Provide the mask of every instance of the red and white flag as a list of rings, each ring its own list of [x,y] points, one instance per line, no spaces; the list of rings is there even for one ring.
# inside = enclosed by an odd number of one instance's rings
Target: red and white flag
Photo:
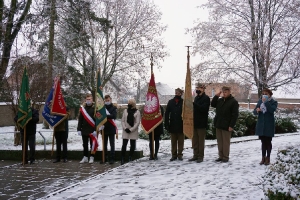
[[[151,77],[148,88],[148,91],[146,97],[146,101],[143,112],[141,123],[144,130],[146,134],[148,134],[153,130],[160,124],[161,124],[163,120],[162,116],[160,112],[160,105],[155,82],[154,78],[154,74],[152,71]]]

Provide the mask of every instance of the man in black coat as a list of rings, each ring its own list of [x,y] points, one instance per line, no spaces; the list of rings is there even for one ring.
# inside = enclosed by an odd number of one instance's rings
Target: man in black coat
[[[104,98],[107,115],[107,121],[104,125],[104,151],[106,155],[106,161],[109,161],[109,164],[113,164],[114,163],[115,151],[115,142],[116,128],[113,120],[115,120],[117,115],[117,108],[112,104],[112,100],[110,96],[111,95],[105,95],[105,98]],[[108,140],[109,138],[110,146],[110,154],[108,158],[107,148]]]
[[[83,146],[83,154],[84,156],[80,163],[88,163],[86,162],[93,163],[94,161],[94,156],[92,153],[90,156],[90,161],[88,158],[88,152],[89,154],[88,146],[89,140],[90,142],[90,146],[92,146],[92,142],[89,136],[89,134],[91,134],[96,135],[95,128],[95,119],[94,115],[95,111],[95,106],[93,102],[93,98],[91,94],[87,94],[85,99],[85,103],[83,105],[80,109],[80,113],[79,113],[77,130],[79,136],[82,136]]]
[[[208,123],[208,115],[210,103],[210,99],[205,93],[205,85],[197,82],[196,87],[196,91],[197,95],[194,99],[193,105],[194,105],[193,113],[194,119],[194,132],[192,140],[193,154],[193,158],[189,159],[189,161],[196,161],[199,163],[203,161],[204,156],[205,140],[206,134],[206,130]]]
[[[213,97],[211,104],[212,107],[216,108],[216,114],[214,120],[214,125],[216,129],[216,134],[218,146],[219,158],[215,160],[218,162],[228,162],[229,159],[230,145],[231,134],[238,118],[239,112],[239,105],[235,98],[231,95],[231,88],[226,86],[224,86],[220,92]],[[222,93],[223,93],[223,97],[219,98],[221,94]]]
[[[26,129],[25,146],[24,143],[24,129],[20,128],[21,137],[22,147],[22,152],[24,147],[25,147],[25,164],[29,164],[28,163],[29,160],[30,164],[34,164],[35,159],[35,155],[36,129],[36,125],[39,121],[39,113],[37,109],[32,108],[32,118],[26,125]],[[16,123],[18,119],[18,114],[14,119]],[[30,151],[28,160],[28,144],[29,146]]]
[[[182,160],[184,143],[183,124],[182,114],[183,100],[181,97],[184,91],[179,88],[178,87],[175,91],[175,96],[173,99],[169,100],[167,106],[165,114],[165,120],[164,122],[165,128],[170,134],[171,132],[171,150],[172,156],[170,160],[171,161],[175,161],[178,157],[178,160]],[[178,149],[177,147],[178,144]]]

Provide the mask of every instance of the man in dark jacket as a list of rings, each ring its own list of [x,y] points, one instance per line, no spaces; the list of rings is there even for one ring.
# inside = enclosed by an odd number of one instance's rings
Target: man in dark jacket
[[[231,88],[226,86],[224,86],[220,92],[213,97],[211,104],[212,107],[216,108],[216,114],[214,120],[214,125],[216,129],[216,134],[218,146],[219,158],[215,160],[218,162],[228,162],[229,159],[230,145],[231,134],[238,118],[239,112],[239,105],[235,98],[231,95]],[[222,92],[224,97],[220,98],[219,98],[221,94]]]
[[[107,116],[107,121],[104,125],[104,151],[106,155],[106,161],[109,161],[109,164],[113,164],[114,163],[115,151],[115,143],[116,127],[114,121],[116,118],[117,112],[117,108],[112,104],[112,100],[110,96],[111,95],[105,95],[104,101],[105,101],[106,112]],[[110,146],[110,155],[108,158],[107,148],[108,140],[109,138]]]
[[[149,160],[156,160],[158,159],[157,156],[160,144],[159,145],[159,141],[161,138],[159,137],[163,134],[164,134],[163,122],[157,126],[154,130],[153,133],[154,131],[154,137],[155,147],[154,156],[153,156],[152,133],[153,132],[149,133],[149,144],[150,152],[150,156]],[[164,117],[164,110],[162,106],[160,104],[160,108],[162,117]]]
[[[165,114],[165,120],[164,122],[165,128],[170,134],[171,132],[171,150],[172,156],[170,160],[171,161],[173,161],[177,159],[182,161],[184,142],[183,126],[182,113],[183,100],[181,97],[184,91],[179,88],[178,87],[175,91],[175,96],[173,99],[169,100],[167,106]],[[177,147],[178,144],[178,149]]]
[[[193,154],[193,158],[189,159],[189,161],[196,161],[200,164],[203,160],[204,156],[205,140],[206,134],[206,130],[208,123],[208,115],[210,103],[210,99],[205,93],[205,85],[197,82],[196,87],[196,91],[197,95],[195,98],[193,103],[194,107],[193,111],[194,121],[194,132],[192,140]]]
[[[93,163],[94,161],[94,155],[92,154],[91,153],[90,160],[88,160],[88,143],[90,140],[90,146],[92,146],[92,142],[89,136],[89,134],[91,134],[96,135],[95,128],[95,117],[94,119],[95,107],[93,102],[93,98],[91,94],[87,94],[86,97],[85,102],[81,108],[80,109],[80,113],[79,113],[77,130],[79,136],[82,136],[83,146],[83,154],[84,156],[80,163],[88,163],[86,162]]]
[[[25,145],[24,142],[24,129],[20,128],[21,137],[22,147],[22,152],[24,147],[25,147],[25,164],[28,164],[28,160],[30,163],[30,164],[34,164],[35,158],[35,150],[36,132],[36,124],[38,123],[39,119],[39,113],[37,109],[32,108],[32,118],[26,125],[26,130]],[[28,158],[28,144],[30,149],[29,160]],[[18,115],[17,115],[14,120],[17,122],[18,118]]]

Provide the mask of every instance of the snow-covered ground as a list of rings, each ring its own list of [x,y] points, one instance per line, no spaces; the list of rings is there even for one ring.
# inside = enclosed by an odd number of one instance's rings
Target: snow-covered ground
[[[230,159],[229,163],[218,163],[214,161],[217,157],[217,149],[215,140],[206,141],[205,157],[202,163],[189,162],[186,160],[192,156],[191,142],[189,139],[185,140],[184,160],[170,162],[170,141],[161,141],[161,147],[159,153],[159,160],[155,161],[149,161],[147,157],[142,158],[133,162],[120,166],[102,174],[95,175],[87,180],[62,189],[48,195],[48,199],[98,199],[125,200],[133,199],[140,200],[145,199],[166,200],[173,199],[177,200],[204,199],[250,199],[256,200],[265,198],[262,190],[261,179],[267,167],[259,164],[261,158],[260,147],[260,142],[255,135],[250,137],[233,138],[231,146]],[[290,145],[299,146],[300,142],[300,132],[281,135],[277,135],[273,139],[273,149],[271,157],[271,164],[276,157],[278,150],[283,149]],[[0,130],[0,148],[5,149],[21,149],[21,146],[13,147],[13,134],[4,134],[3,132],[13,131],[13,127],[2,127]],[[76,135],[76,121],[70,121],[70,126],[73,131],[69,135],[69,141],[68,146],[71,150],[76,149],[81,150],[81,138]],[[145,156],[149,155],[148,141],[144,140],[137,140],[137,150],[143,150]],[[51,133],[43,133],[46,137],[48,142],[47,149],[51,149],[51,145],[52,137]],[[122,142],[121,137],[116,142],[116,149],[120,150]],[[39,144],[36,149],[44,149],[43,145]],[[43,139],[38,136],[37,136],[38,142]],[[40,124],[38,130],[42,130]]]

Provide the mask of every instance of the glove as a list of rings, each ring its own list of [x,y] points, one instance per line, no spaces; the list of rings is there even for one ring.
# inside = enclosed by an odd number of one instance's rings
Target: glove
[[[78,136],[81,136],[82,135],[80,130],[79,132],[78,130]]]
[[[125,130],[127,133],[131,133],[131,131],[127,128]]]
[[[103,130],[105,126],[103,124],[99,129],[99,131]]]
[[[97,137],[97,134],[95,130],[92,134],[94,137]]]
[[[106,108],[106,115],[110,115],[110,113]]]

